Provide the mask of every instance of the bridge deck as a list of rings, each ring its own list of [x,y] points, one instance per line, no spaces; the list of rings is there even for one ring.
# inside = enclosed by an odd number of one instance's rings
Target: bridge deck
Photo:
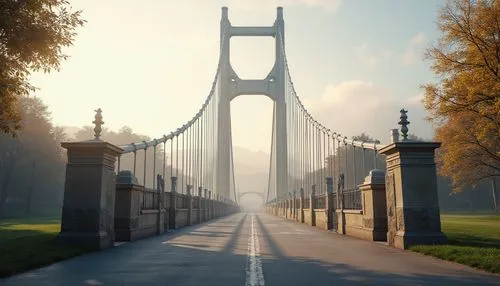
[[[486,273],[464,266],[389,247],[385,245],[354,239],[276,218],[267,216],[241,213],[225,218],[181,230],[177,232],[135,242],[123,244],[107,251],[96,252],[0,281],[0,285],[264,285],[418,285],[500,285],[500,277]]]

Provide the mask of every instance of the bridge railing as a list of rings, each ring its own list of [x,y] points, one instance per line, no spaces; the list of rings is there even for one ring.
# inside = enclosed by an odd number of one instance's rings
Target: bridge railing
[[[388,241],[389,245],[404,249],[417,244],[436,244],[444,242],[445,238],[441,231],[436,184],[436,171],[434,159],[434,150],[439,147],[440,143],[410,141],[408,135],[406,110],[402,109],[399,124],[404,138],[400,141],[397,129],[391,129],[391,143],[387,145],[367,145],[338,136],[334,136],[337,148],[326,167],[330,176],[326,178],[326,188],[319,187],[319,190],[326,189],[326,195],[322,192],[314,194],[318,188],[316,184],[307,184],[318,182],[307,178],[300,183],[308,187],[315,210],[307,210],[308,202],[296,212],[283,211],[276,213],[273,208],[286,197],[277,199],[277,203],[269,204],[266,208],[267,213],[282,215],[313,226],[331,230],[335,230],[339,233],[375,241]],[[366,151],[372,152],[372,165],[367,164]],[[301,195],[301,201],[307,202],[309,195]],[[420,219],[425,216],[426,224]],[[402,196],[405,200],[399,201]]]
[[[321,194],[316,197],[316,201],[315,206],[316,209],[325,209],[327,206],[328,195],[325,193],[326,194]]]
[[[141,192],[142,196],[141,205],[141,210],[146,210],[157,209],[159,208],[160,200],[159,196],[161,195],[157,190],[146,188],[142,188]]]
[[[361,191],[359,188],[355,188],[357,189],[344,190],[342,194],[343,196],[343,203],[344,209],[360,210],[363,208],[362,203],[361,195]]]
[[[303,208],[305,209],[309,209],[310,207],[310,198],[311,197],[307,196],[303,198]]]

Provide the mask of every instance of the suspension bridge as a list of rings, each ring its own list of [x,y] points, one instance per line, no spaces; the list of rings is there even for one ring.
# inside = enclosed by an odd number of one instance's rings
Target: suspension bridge
[[[499,285],[499,278],[459,265],[446,263],[403,250],[414,244],[437,244],[445,241],[440,222],[433,151],[441,145],[435,142],[415,142],[407,139],[408,123],[405,109],[399,113],[402,139],[394,128],[388,144],[353,140],[317,122],[301,101],[294,87],[285,52],[285,33],[282,7],[277,9],[277,17],[273,25],[262,27],[241,27],[231,25],[227,8],[223,6],[220,24],[220,54],[215,76],[207,98],[193,118],[174,131],[153,140],[118,146],[100,140],[102,112],[99,108],[95,119],[95,139],[83,142],[65,142],[62,147],[69,149],[61,232],[57,239],[60,243],[90,247],[99,251],[1,281],[2,285],[345,285],[373,284],[378,285]],[[268,189],[261,194],[264,205],[261,214],[239,212],[238,199],[253,192],[238,193],[235,179],[231,127],[230,101],[239,96],[254,94],[268,96],[273,102],[272,137]],[[230,65],[230,37],[266,36],[275,38],[275,64],[265,79],[241,79]]]

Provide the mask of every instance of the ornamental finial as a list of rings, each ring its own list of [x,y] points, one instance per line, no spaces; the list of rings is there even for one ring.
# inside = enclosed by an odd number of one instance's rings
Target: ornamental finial
[[[104,123],[102,120],[102,111],[99,107],[98,109],[94,111],[96,112],[95,119],[92,123],[96,124],[95,125],[94,132],[95,132],[94,137],[95,135],[95,140],[100,140],[101,133],[102,129],[101,127]]]
[[[407,113],[408,111],[403,108],[403,109],[400,110],[400,120],[397,124],[401,125],[401,131],[403,139],[403,141],[409,140],[408,139],[408,129],[407,125],[411,123],[406,119],[408,118]]]

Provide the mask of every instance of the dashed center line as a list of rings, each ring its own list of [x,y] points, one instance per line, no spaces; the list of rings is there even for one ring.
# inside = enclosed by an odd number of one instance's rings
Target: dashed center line
[[[246,277],[246,286],[263,286],[265,285],[261,259],[260,258],[260,247],[256,229],[255,226],[255,215],[251,215],[251,233],[249,237],[248,246]]]

